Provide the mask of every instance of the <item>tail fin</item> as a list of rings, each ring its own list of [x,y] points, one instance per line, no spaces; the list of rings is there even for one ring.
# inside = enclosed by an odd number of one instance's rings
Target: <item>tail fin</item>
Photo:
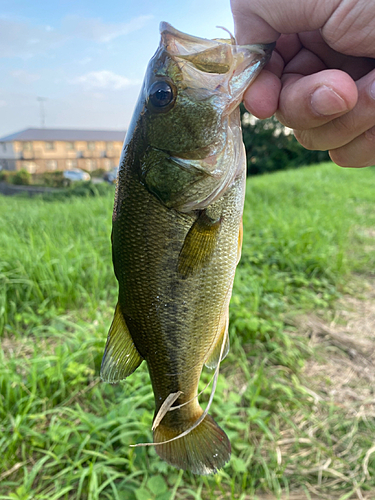
[[[186,435],[168,443],[155,446],[155,450],[161,458],[170,464],[178,468],[190,471],[195,474],[206,475],[215,473],[229,461],[231,452],[231,447],[229,439],[223,430],[219,427],[211,416],[207,414],[203,421]],[[154,443],[160,443],[171,439],[179,435],[183,431],[178,431],[165,426],[162,421],[159,426],[154,430]]]

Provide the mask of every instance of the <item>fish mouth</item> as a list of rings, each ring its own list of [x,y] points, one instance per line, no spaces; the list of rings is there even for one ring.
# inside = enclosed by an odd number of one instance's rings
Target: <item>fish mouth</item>
[[[177,30],[168,23],[162,22],[160,26],[161,40],[160,45],[180,67],[187,87],[197,88],[200,81],[203,89],[202,95],[207,96],[207,91],[213,94],[223,92],[228,96],[229,102],[224,106],[226,114],[230,114],[239,103],[245,90],[253,81],[270,59],[275,43],[266,44],[236,45],[233,36],[229,39],[207,39],[190,35]]]
[[[167,22],[161,22],[159,28],[161,36],[161,43],[171,55],[176,55],[178,56],[191,54],[211,48],[224,42],[194,36],[180,31],[175,28]]]
[[[175,39],[179,40],[179,49],[185,49],[186,53],[191,53],[192,51],[197,52],[198,45],[201,45],[203,50],[206,48],[210,48],[217,45],[223,44],[236,45],[233,35],[227,30],[223,28],[230,35],[230,39],[208,39],[188,34],[178,30],[168,23],[164,21],[160,23],[159,29],[164,43],[167,49],[173,49],[170,45],[171,40]],[[255,44],[242,46],[238,44],[238,47],[245,47],[249,50],[259,53],[261,55],[270,55],[276,44],[275,42],[267,44]],[[175,54],[182,55],[184,51],[183,52],[179,52]]]
[[[241,54],[247,60],[251,53],[252,59],[257,58],[263,61],[263,66],[267,63],[276,44],[275,42],[266,44],[236,45],[233,35],[227,30],[223,28],[230,35],[230,39],[208,39],[191,35],[180,31],[175,28],[167,22],[160,22],[161,44],[172,57],[192,58],[198,54],[210,50],[210,57],[216,58],[228,57],[231,52],[235,56]],[[239,60],[236,70],[239,73],[246,68],[246,63]],[[214,51],[215,48],[219,50]]]

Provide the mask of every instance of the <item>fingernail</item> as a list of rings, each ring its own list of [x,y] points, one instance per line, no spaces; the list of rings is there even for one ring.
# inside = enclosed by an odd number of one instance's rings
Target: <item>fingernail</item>
[[[335,114],[346,111],[348,108],[344,100],[332,89],[324,85],[317,88],[313,93],[311,97],[311,105],[315,112],[318,114],[326,116],[334,115]]]

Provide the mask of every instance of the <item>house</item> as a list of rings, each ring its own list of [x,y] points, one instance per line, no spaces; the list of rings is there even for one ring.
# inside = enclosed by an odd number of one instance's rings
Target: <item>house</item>
[[[0,167],[6,170],[19,170],[23,169],[31,173],[38,173],[69,170],[73,168],[79,168],[89,172],[99,169],[109,170],[118,165],[126,131],[66,129],[31,128],[0,138]]]

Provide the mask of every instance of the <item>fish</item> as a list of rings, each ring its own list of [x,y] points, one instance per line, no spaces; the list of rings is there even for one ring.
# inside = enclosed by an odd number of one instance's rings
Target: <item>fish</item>
[[[215,370],[216,381],[220,362],[229,352],[228,324],[229,306],[236,266],[240,258],[242,238],[242,216],[245,192],[246,160],[242,138],[239,106],[244,92],[270,58],[274,44],[243,46],[236,45],[234,39],[205,39],[180,32],[164,21],[160,25],[160,44],[148,65],[138,101],[125,139],[119,165],[112,221],[112,257],[119,288],[118,301],[109,331],[101,368],[101,380],[113,384],[131,375],[145,359],[155,399],[155,412],[153,426],[153,444],[159,457],[175,467],[202,475],[215,473],[229,461],[231,452],[230,442],[226,434],[198,402],[198,385],[203,367]]]

